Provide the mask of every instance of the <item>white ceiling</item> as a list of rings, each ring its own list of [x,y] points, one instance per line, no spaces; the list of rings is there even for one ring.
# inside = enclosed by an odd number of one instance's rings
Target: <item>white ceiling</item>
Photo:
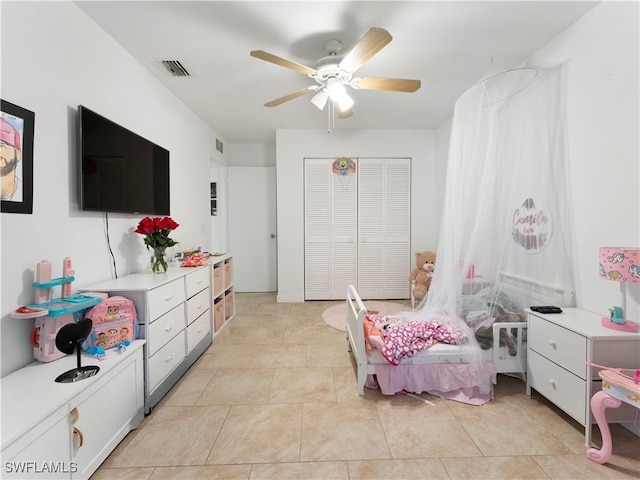
[[[486,74],[517,65],[595,6],[598,2],[562,1],[471,1],[408,2],[394,1],[304,1],[290,2],[240,1],[80,1],[79,6],[169,89],[211,126],[222,139],[231,143],[274,142],[276,128],[328,128],[328,111],[320,111],[310,103],[311,95],[303,96],[273,108],[263,107],[264,103],[315,83],[303,74],[251,57],[249,51],[259,49],[313,68],[317,59],[325,55],[323,41],[335,38],[342,41],[344,54],[373,26],[385,28],[393,37],[392,41],[356,72],[358,76],[420,79],[423,85],[415,94],[355,89],[351,92],[355,102],[353,117],[335,122],[338,129],[418,129],[435,128],[452,115],[454,101],[470,86]],[[178,60],[191,72],[191,77],[174,77],[160,64],[160,60]]]

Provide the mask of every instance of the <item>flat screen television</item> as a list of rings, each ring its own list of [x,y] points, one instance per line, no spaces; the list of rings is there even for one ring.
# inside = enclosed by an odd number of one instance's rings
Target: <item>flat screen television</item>
[[[169,151],[83,106],[78,106],[79,122],[79,152],[81,169],[80,182],[80,210],[140,214],[164,216],[170,215]]]

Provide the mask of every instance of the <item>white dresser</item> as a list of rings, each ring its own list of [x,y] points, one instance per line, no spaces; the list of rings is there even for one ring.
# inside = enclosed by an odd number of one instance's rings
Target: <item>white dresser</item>
[[[210,265],[199,267],[181,267],[176,263],[172,263],[166,273],[156,275],[150,271],[140,272],[85,287],[81,291],[107,292],[110,296],[120,295],[132,300],[136,307],[139,326],[139,338],[146,338],[145,359],[145,414],[149,412],[182,376],[212,342],[211,291],[211,269]]]
[[[88,479],[126,435],[144,419],[143,364],[143,340],[135,340],[123,353],[109,348],[103,360],[83,354],[82,365],[96,365],[101,368],[95,376],[72,383],[55,383],[57,376],[77,366],[76,354],[69,355],[48,363],[34,362],[15,372],[0,379],[0,389],[2,393],[2,445],[1,450],[2,464],[0,478],[77,479]]]
[[[640,333],[626,333],[603,327],[601,323],[601,315],[574,308],[563,308],[563,314],[542,314],[527,310],[528,327],[527,392],[529,396],[533,388],[585,427],[585,445],[590,446],[592,426],[594,422],[590,408],[590,402],[592,395],[601,389],[601,382],[597,373],[600,369],[587,365],[588,362],[614,368],[640,368]],[[607,421],[612,422],[633,422],[635,415],[635,408],[620,408],[607,413]]]

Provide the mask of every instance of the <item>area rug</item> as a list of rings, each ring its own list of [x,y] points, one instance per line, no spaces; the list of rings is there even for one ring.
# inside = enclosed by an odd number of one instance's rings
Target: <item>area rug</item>
[[[323,321],[329,326],[341,331],[345,331],[346,311],[346,304],[344,303],[327,308],[322,314]],[[364,304],[368,311],[376,311],[382,315],[393,315],[403,311],[411,311],[410,307],[402,304],[382,301],[363,301]]]

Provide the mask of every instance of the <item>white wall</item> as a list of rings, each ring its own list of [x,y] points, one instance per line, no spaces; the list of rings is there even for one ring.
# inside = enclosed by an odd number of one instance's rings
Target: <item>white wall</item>
[[[532,58],[532,64],[552,65],[567,62],[567,116],[570,166],[572,178],[571,192],[575,241],[574,254],[577,302],[581,308],[605,315],[609,306],[621,304],[619,283],[602,280],[598,274],[598,248],[602,246],[640,246],[640,190],[638,186],[640,178],[640,100],[639,89],[640,55],[639,2],[602,2],[572,26],[542,48]],[[630,297],[627,318],[640,320],[640,283],[628,285]]]
[[[435,130],[334,130],[331,134],[324,130],[311,130],[293,129],[276,131],[276,149],[277,153],[276,180],[277,184],[278,276],[278,302],[296,302],[304,300],[304,227],[303,192],[303,165],[305,157],[367,157],[412,158],[412,191],[411,250],[435,250],[437,246],[437,229],[440,219],[442,191],[445,178],[438,174],[442,171],[437,167]]]
[[[244,143],[240,144],[230,144],[227,148],[228,166],[252,166],[269,167],[276,166],[276,151],[275,144],[269,143]]]
[[[2,98],[35,112],[34,179],[33,215],[2,213],[0,225],[2,265],[1,281],[0,374],[3,376],[34,360],[28,337],[34,320],[14,320],[8,316],[17,306],[34,302],[33,272],[38,261],[48,258],[53,264],[53,277],[61,276],[61,262],[66,255],[72,258],[76,280],[72,289],[114,277],[114,271],[108,249],[104,214],[78,211],[76,182],[76,107],[81,104],[170,150],[171,159],[171,216],[181,225],[172,235],[182,247],[201,246],[208,250],[210,242],[209,185],[207,176],[193,175],[193,171],[208,171],[210,158],[214,157],[215,133],[71,2],[2,2],[1,34]],[[109,216],[108,232],[119,276],[148,267],[148,255],[141,236],[132,232],[142,216],[115,214]],[[60,291],[56,288],[53,295],[58,298]]]

